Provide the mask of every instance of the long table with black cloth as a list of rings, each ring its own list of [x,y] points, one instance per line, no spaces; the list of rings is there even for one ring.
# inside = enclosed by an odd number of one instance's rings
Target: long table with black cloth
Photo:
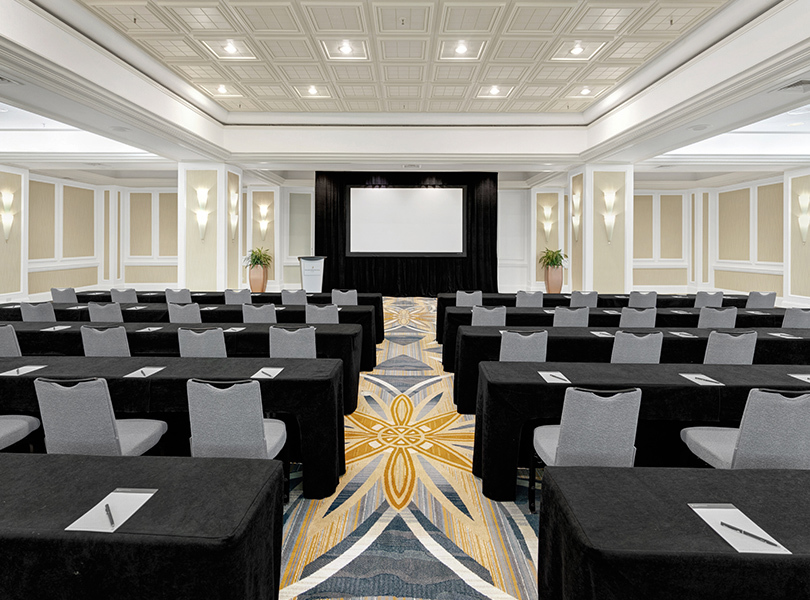
[[[91,358],[71,356],[0,357],[0,414],[24,414],[40,416],[34,385],[35,378],[77,378],[100,377],[107,381],[116,418],[140,417],[161,419],[165,415],[169,421],[169,430],[165,436],[170,436],[188,452],[188,405],[186,384],[189,379],[218,380],[247,380],[263,368],[280,366],[283,370],[274,378],[260,378],[263,408],[287,423],[289,459],[303,462],[303,495],[308,498],[324,498],[334,493],[340,476],[345,470],[342,363],[335,359],[204,358],[153,357],[109,358]],[[45,367],[16,376],[14,370],[31,364]],[[138,373],[145,367],[164,367],[146,378]]]
[[[445,324],[445,313],[447,308],[456,306],[456,293],[441,293],[437,295],[436,341],[442,343]],[[656,304],[657,308],[690,308],[694,306],[695,294],[658,294]],[[482,302],[483,306],[497,306],[516,307],[516,293],[482,293]],[[597,308],[619,308],[628,306],[629,300],[629,294],[598,294]],[[543,294],[543,301],[544,307],[551,308],[558,306],[569,306],[571,294]],[[747,301],[747,295],[723,295],[723,306],[744,308]]]
[[[376,346],[375,309],[371,306],[341,306],[339,312],[339,323],[344,324],[358,324],[362,326],[361,370],[370,371],[376,367]],[[121,303],[122,313],[125,322],[140,323],[169,322],[168,305],[159,303],[143,304],[133,304]],[[204,324],[243,323],[242,305],[200,305],[201,319]],[[57,321],[89,321],[88,304],[71,304],[53,303]],[[279,323],[305,323],[306,318],[304,305],[277,307],[276,318]],[[0,304],[0,321],[22,321],[19,303]],[[184,324],[191,327],[195,324]]]
[[[375,343],[382,343],[384,336],[384,319],[382,295],[378,293],[362,293],[358,294],[358,305],[369,305],[375,307]],[[225,304],[225,291],[202,291],[200,292],[191,292],[192,301],[201,304]],[[93,302],[111,302],[111,294],[109,290],[87,290],[76,292],[78,301],[82,303]],[[251,299],[253,304],[271,304],[282,305],[280,292],[262,292],[260,293],[251,293]],[[138,301],[142,303],[166,303],[164,291],[137,291]],[[307,293],[308,303],[319,305],[328,304],[332,302],[330,293]]]
[[[343,414],[351,414],[357,407],[359,388],[362,328],[356,324],[315,324],[317,356],[321,358],[341,359],[343,368]],[[51,323],[12,321],[0,325],[10,324],[14,327],[23,355],[57,355],[84,356],[80,329],[81,325],[74,322],[63,322]],[[133,356],[179,356],[179,346],[177,330],[182,327],[201,328],[195,325],[162,323],[156,326],[152,323],[93,323],[92,326],[107,327],[122,326],[126,329],[130,352]],[[203,328],[219,326],[223,329],[228,357],[267,357],[269,353],[269,324],[246,323],[238,326],[239,331],[228,331],[233,327],[232,323],[211,324],[207,322]],[[287,324],[280,326],[288,329],[303,328],[305,324]]]
[[[523,451],[528,458],[532,428],[537,424],[559,423],[566,388],[572,386],[590,389],[624,389],[638,387],[642,392],[636,443],[637,451],[635,465],[640,466],[684,466],[684,460],[692,456],[680,440],[680,428],[700,424],[710,424],[735,427],[739,425],[750,388],[810,390],[810,379],[803,380],[792,375],[810,377],[810,365],[741,365],[554,363],[482,362],[479,366],[473,464],[473,474],[482,478],[483,494],[492,500],[505,501],[514,500],[517,467]],[[714,379],[723,385],[698,385],[681,374],[700,374]],[[571,382],[547,383],[538,371],[560,373]]]
[[[459,414],[475,414],[479,362],[499,360],[502,327],[480,326],[460,326],[458,330],[452,369],[445,363],[444,370],[454,372],[454,398]],[[561,328],[511,327],[507,330],[529,333],[533,331],[548,331],[547,360],[555,362],[610,362],[616,328]],[[754,364],[810,364],[810,330],[799,329],[761,328],[756,330],[758,335],[754,357]],[[633,328],[620,330],[640,335],[660,331],[664,334],[660,363],[702,363],[710,331],[716,331],[737,334],[752,330],[738,329],[654,329]],[[443,362],[449,362],[447,355],[450,347],[444,347]]]
[[[272,600],[278,598],[281,571],[283,494],[283,469],[279,461],[232,459],[200,459],[165,457],[108,457],[96,456],[0,454],[0,597],[11,599],[61,600],[104,598],[123,600],[196,600],[202,598],[213,600]],[[141,488],[158,490],[146,503],[112,533],[64,530],[117,488]]]
[[[810,472],[778,469],[736,470],[566,467],[547,467],[543,477],[539,526],[538,597],[547,600],[734,600],[797,599],[810,597],[810,512],[808,505]],[[739,553],[689,507],[690,503],[731,503],[793,554]]]

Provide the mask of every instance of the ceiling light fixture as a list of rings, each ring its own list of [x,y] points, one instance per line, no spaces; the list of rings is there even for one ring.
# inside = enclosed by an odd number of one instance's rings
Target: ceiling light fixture
[[[489,90],[491,95],[496,95],[500,93],[500,89],[496,86],[493,85]]]
[[[463,43],[465,42],[459,42],[455,49],[456,54],[466,54],[468,50],[468,47]]]
[[[217,92],[221,94],[226,94],[228,91],[225,85],[219,85],[217,89]]]
[[[793,122],[795,123],[791,123],[787,126],[791,127],[794,127],[801,126],[805,124],[804,122]]]
[[[582,46],[580,41],[576,41],[574,46],[570,51],[570,53],[576,56],[577,56],[583,52],[584,50]]]
[[[316,87],[314,86],[310,86],[308,90],[308,92],[310,95],[314,95],[318,94],[318,91]]]
[[[591,94],[591,90],[587,87],[583,87],[580,93],[582,95],[587,95]]]
[[[350,45],[348,41],[344,41],[339,47],[339,51],[343,54],[351,54],[353,50],[351,45]]]
[[[231,54],[235,54],[237,51],[237,49],[234,44],[232,40],[227,40],[226,44],[223,48],[227,53]]]

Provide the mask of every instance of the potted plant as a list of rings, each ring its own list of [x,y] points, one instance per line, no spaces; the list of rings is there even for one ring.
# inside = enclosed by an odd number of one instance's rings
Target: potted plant
[[[562,287],[563,275],[562,270],[565,265],[565,260],[568,256],[564,254],[561,249],[553,250],[547,248],[540,254],[539,261],[540,266],[544,268],[544,280],[547,293],[560,293]]]
[[[243,263],[249,270],[249,283],[251,291],[255,293],[265,291],[268,278],[268,267],[272,266],[273,258],[269,251],[259,247],[250,250],[249,254],[244,258]]]

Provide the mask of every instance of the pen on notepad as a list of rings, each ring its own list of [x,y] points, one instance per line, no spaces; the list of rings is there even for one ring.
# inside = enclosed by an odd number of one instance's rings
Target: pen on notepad
[[[747,536],[757,540],[768,544],[777,547],[779,545],[769,540],[749,532],[745,530],[721,521],[720,525]]]
[[[146,373],[144,369],[142,369],[139,371],[142,376],[146,376]]]
[[[111,527],[115,527],[115,523],[113,517],[109,504],[105,504],[105,510],[110,523]]]

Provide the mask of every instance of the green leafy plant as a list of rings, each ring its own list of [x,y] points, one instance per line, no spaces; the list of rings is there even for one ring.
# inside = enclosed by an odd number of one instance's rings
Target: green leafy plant
[[[273,261],[273,257],[268,250],[260,247],[249,250],[249,254],[244,258],[243,262],[244,266],[253,267],[257,266],[262,267],[268,267],[272,265]]]
[[[562,249],[554,250],[546,249],[540,254],[539,261],[541,267],[561,267],[565,266],[565,259],[567,259],[567,255],[563,254]]]

